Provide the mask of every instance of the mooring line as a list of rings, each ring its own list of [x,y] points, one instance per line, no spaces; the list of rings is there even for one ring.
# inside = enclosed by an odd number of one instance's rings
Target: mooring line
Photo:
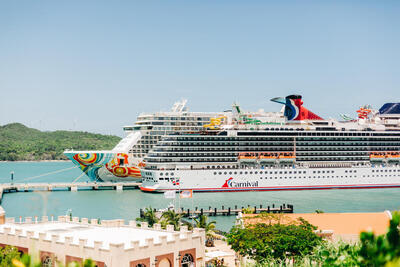
[[[74,183],[78,180],[84,175],[85,175],[85,172],[82,173],[82,174],[75,179],[72,183]]]
[[[31,180],[45,176],[58,173],[66,171],[72,169],[76,168],[79,166],[75,166],[71,167],[68,168],[64,169],[63,169],[56,171],[51,172],[39,175],[25,178],[17,181],[16,182],[28,181]]]

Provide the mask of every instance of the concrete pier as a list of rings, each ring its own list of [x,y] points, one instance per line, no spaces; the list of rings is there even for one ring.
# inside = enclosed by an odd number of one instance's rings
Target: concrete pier
[[[138,182],[116,182],[118,183],[110,182],[82,182],[78,183],[15,183],[11,184],[11,183],[0,184],[0,204],[4,193],[20,192],[39,191],[70,191],[74,192],[82,190],[113,190],[122,191],[128,189],[134,189],[139,187],[142,184]]]

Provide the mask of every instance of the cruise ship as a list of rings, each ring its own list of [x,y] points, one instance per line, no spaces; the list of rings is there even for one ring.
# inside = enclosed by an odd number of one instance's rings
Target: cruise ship
[[[205,125],[202,131],[192,132],[179,132],[166,136],[152,148],[144,159],[145,167],[141,169],[142,179],[141,190],[148,192],[161,192],[169,190],[218,191],[284,190],[367,188],[400,187],[400,103],[386,103],[377,111],[368,106],[364,106],[357,110],[358,117],[354,118],[343,115],[344,120],[324,119],[304,107],[301,95],[291,95],[284,98],[275,98],[271,100],[284,106],[282,112],[278,112],[273,116],[260,119],[255,116],[250,118],[239,112],[229,114],[223,124],[212,128]]]
[[[184,99],[175,103],[170,111],[166,112],[145,113],[138,116],[134,125],[130,126],[125,126],[123,129],[126,135],[111,151],[81,151],[67,150],[63,153],[86,174],[92,181],[112,181],[116,182],[127,181],[141,181],[141,170],[144,166],[143,159],[149,151],[155,145],[165,136],[174,133],[181,133],[198,132],[204,129],[204,125],[210,129],[218,128],[220,124],[224,123],[227,118],[232,118],[232,113],[243,113],[238,105],[234,105],[234,110],[230,110],[222,112],[189,112],[187,105],[187,100]],[[250,113],[244,113],[248,116],[275,117],[275,114],[261,111]]]

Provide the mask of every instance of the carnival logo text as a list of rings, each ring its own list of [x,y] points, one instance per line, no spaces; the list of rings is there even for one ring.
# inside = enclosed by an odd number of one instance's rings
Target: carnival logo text
[[[252,182],[247,181],[241,182],[235,182],[231,176],[228,180],[226,180],[222,187],[223,188],[237,188],[254,187],[258,187],[258,181]]]

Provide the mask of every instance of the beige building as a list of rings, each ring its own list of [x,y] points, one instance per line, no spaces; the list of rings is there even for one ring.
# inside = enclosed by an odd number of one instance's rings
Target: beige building
[[[27,217],[22,221],[17,221],[13,218],[5,218],[4,210],[0,209],[0,246],[12,245],[18,248],[22,252],[37,255],[45,266],[57,266],[57,262],[67,264],[74,261],[79,262],[89,258],[95,261],[99,267],[108,266],[121,267],[125,266],[134,267],[154,266],[158,267],[181,266],[204,266],[205,250],[204,246],[205,240],[204,230],[196,228],[192,231],[188,231],[186,227],[182,227],[181,231],[174,231],[172,225],[168,226],[166,230],[162,230],[160,225],[156,224],[153,228],[148,228],[146,223],[142,223],[142,227],[137,227],[135,221],[130,221],[127,226],[123,220],[104,220],[100,222],[96,219],[79,218],[75,217],[71,219],[66,216],[59,216],[56,220],[50,219],[46,216],[42,217],[40,221],[36,218]]]

